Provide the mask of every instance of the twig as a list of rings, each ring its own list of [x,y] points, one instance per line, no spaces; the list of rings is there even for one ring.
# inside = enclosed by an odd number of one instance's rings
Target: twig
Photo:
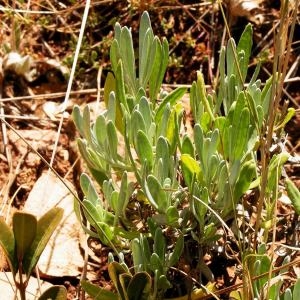
[[[45,99],[59,98],[66,97],[66,92],[57,92],[55,93],[49,93],[33,95],[23,96],[8,98],[4,98],[0,99],[0,103],[2,102],[19,101],[37,99]],[[97,89],[95,88],[91,89],[87,89],[75,91],[70,91],[70,95],[80,95],[91,94],[95,94],[97,93]],[[101,89],[101,93],[103,90],[104,89]]]

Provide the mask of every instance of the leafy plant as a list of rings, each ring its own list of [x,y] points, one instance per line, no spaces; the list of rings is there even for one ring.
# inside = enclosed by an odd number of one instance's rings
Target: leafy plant
[[[3,219],[0,219],[0,244],[6,257],[13,276],[15,285],[19,292],[22,300],[26,300],[26,288],[31,275],[41,255],[56,227],[57,227],[63,216],[63,209],[59,208],[52,208],[38,220],[31,214],[23,212],[16,212],[13,216],[12,229],[7,225]],[[51,299],[66,299],[66,291],[64,287],[54,286],[48,290],[39,298],[40,300],[52,297]]]
[[[183,110],[181,100],[187,90],[180,87],[169,93],[162,91],[161,84],[167,64],[168,44],[164,38],[162,42],[153,34],[148,13],[141,16],[138,51],[134,51],[132,33],[130,29],[117,23],[110,53],[113,73],[108,74],[104,88],[104,99],[107,109],[92,122],[88,105],[81,112],[78,106],[74,107],[73,118],[81,137],[78,141],[79,150],[87,165],[91,175],[100,186],[101,196],[89,175],[82,174],[80,182],[84,195],[82,212],[78,203],[74,204],[81,224],[85,218],[92,227],[82,225],[87,233],[100,239],[102,243],[108,245],[118,253],[130,250],[133,260],[134,275],[128,272],[130,268],[116,264],[110,265],[110,275],[122,299],[130,299],[128,290],[130,281],[136,285],[136,278],[143,279],[143,296],[155,299],[163,299],[165,292],[172,284],[170,270],[177,267],[181,258],[192,265],[189,250],[184,247],[184,239],[195,241],[197,245],[197,271],[205,275],[208,281],[214,281],[213,274],[203,260],[203,250],[215,244],[220,237],[217,230],[222,226],[231,234],[235,245],[244,250],[250,245],[243,231],[247,225],[246,220],[239,217],[245,193],[250,190],[257,190],[265,195],[264,202],[265,213],[259,216],[267,240],[267,232],[273,225],[273,217],[282,167],[288,158],[285,152],[274,154],[268,162],[265,191],[261,191],[262,176],[258,154],[262,148],[272,95],[271,91],[275,76],[271,77],[264,86],[257,78],[260,66],[258,65],[249,83],[245,85],[252,45],[252,27],[247,25],[237,45],[231,37],[220,52],[220,78],[217,90],[207,94],[203,76],[199,71],[190,91],[190,103],[194,124],[192,133],[183,130]],[[274,130],[281,129],[295,112],[291,109],[276,118]],[[113,295],[84,281],[83,287],[95,296]],[[270,266],[271,262],[258,255],[263,263],[257,262],[256,271],[251,270],[253,276],[262,273],[261,266]],[[249,253],[259,251],[250,247],[240,255],[243,263]],[[287,180],[287,185],[294,198],[299,198],[295,188]],[[263,278],[258,283],[260,291],[266,282]],[[226,224],[233,220],[234,230]],[[148,277],[153,283],[150,290]]]
[[[112,279],[117,290],[117,294],[98,287],[86,281],[82,281],[81,284],[84,289],[89,295],[93,296],[95,300],[100,299],[102,300],[111,299],[132,300],[137,299],[149,299],[151,290],[151,278],[148,273],[144,272],[138,272],[133,277],[126,267],[116,262],[111,262],[108,267],[108,271],[111,279]]]

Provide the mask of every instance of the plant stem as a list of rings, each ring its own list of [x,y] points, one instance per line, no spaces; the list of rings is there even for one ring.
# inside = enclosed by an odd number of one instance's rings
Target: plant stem
[[[22,261],[20,261],[19,264],[18,274],[19,276],[19,283],[17,284],[16,285],[19,290],[20,295],[21,299],[22,300],[26,300],[26,295],[27,279],[24,283],[23,278],[22,265]]]
[[[288,63],[291,49],[292,39],[294,33],[297,11],[295,8],[292,15],[289,15],[288,0],[282,2],[281,11],[281,21],[278,34],[277,33],[275,44],[275,50],[273,69],[273,78],[271,94],[271,99],[269,107],[269,116],[265,129],[266,137],[261,144],[262,162],[261,185],[260,196],[259,196],[257,212],[257,218],[255,226],[254,243],[254,249],[256,249],[258,232],[261,224],[262,218],[261,214],[263,209],[268,179],[268,167],[270,159],[270,149],[272,142],[275,124],[275,120],[280,101],[283,88],[284,80],[287,70],[287,61]],[[289,23],[291,17],[293,18],[288,39],[287,40]],[[295,0],[295,7],[298,7],[299,0]],[[286,46],[283,41],[288,41]]]

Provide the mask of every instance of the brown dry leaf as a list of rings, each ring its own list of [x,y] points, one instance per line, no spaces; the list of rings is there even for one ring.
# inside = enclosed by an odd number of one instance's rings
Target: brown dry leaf
[[[80,274],[80,270],[83,266],[84,262],[80,249],[81,242],[84,237],[81,226],[79,223],[73,210],[73,196],[61,181],[53,175],[47,172],[42,174],[35,184],[24,206],[24,210],[35,215],[39,218],[50,209],[55,206],[62,207],[64,210],[64,216],[62,221],[54,233],[44,251],[38,263],[38,267],[42,274],[42,275],[59,277],[62,276],[77,276]],[[75,190],[66,179],[65,181],[72,190]]]

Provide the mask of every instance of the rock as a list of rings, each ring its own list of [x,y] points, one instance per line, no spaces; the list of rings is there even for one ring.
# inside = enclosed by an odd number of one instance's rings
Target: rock
[[[11,272],[0,272],[0,283],[1,299],[10,300],[14,300],[15,298],[15,293],[16,289],[14,285],[13,277]],[[47,289],[53,285],[49,283],[42,281],[40,283],[41,290],[40,292],[38,281],[35,277],[31,277],[28,284],[26,291],[26,300],[35,300],[37,299],[36,295],[39,295],[38,296]]]

